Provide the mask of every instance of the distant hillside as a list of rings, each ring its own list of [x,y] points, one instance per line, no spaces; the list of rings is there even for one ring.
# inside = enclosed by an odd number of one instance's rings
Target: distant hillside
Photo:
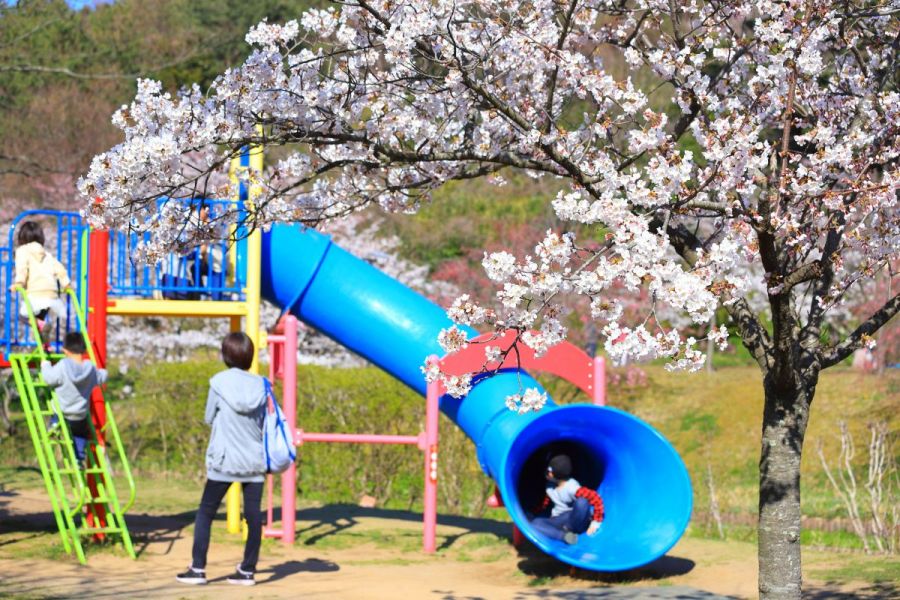
[[[0,197],[0,219],[21,207],[64,207],[74,202],[74,181],[85,171],[92,157],[119,141],[118,133],[110,123],[111,113],[134,96],[136,76],[160,79],[172,91],[195,82],[205,87],[222,71],[243,61],[250,49],[243,39],[249,27],[266,17],[275,22],[298,17],[306,7],[322,3],[311,0],[121,0],[75,11],[63,0],[22,0],[14,3],[0,2]]]

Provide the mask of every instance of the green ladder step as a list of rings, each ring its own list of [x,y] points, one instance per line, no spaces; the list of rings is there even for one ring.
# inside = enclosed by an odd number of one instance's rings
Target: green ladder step
[[[99,496],[95,497],[85,497],[84,505],[100,505],[109,503],[112,499],[107,496]]]
[[[80,527],[78,530],[81,535],[107,534],[116,533],[122,533],[125,528],[117,527]]]
[[[104,469],[95,467],[90,468],[80,469],[68,469],[66,468],[58,470],[62,474],[105,474],[106,472]]]

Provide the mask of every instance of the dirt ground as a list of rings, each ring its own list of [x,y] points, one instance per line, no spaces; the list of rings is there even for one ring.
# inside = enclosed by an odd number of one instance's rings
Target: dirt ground
[[[264,541],[257,586],[251,589],[228,585],[224,580],[241,558],[242,542],[224,532],[224,520],[215,523],[207,570],[212,584],[198,588],[175,583],[174,575],[189,564],[192,512],[168,515],[136,514],[127,518],[140,556],[131,561],[118,546],[90,549],[87,567],[62,553],[46,496],[39,490],[7,490],[0,493],[0,598],[215,598],[301,598],[385,600],[484,600],[671,598],[702,600],[725,597],[750,599],[756,596],[756,547],[747,543],[684,538],[667,556],[642,569],[624,574],[600,574],[572,569],[528,547],[517,550],[508,544],[509,524],[489,519],[441,518],[438,529],[438,552],[431,556],[420,553],[421,516],[415,513],[363,508],[347,505],[303,508],[298,514],[298,543],[289,549],[274,540]],[[852,582],[830,583],[807,578],[808,598],[897,598],[899,587]],[[829,564],[829,554],[806,553],[807,570]]]

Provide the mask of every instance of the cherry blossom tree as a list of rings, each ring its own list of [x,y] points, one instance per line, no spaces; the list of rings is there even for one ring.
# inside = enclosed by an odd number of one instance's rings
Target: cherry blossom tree
[[[696,339],[682,334],[668,313],[700,326],[722,305],[760,369],[765,394],[760,465],[759,522],[760,595],[764,598],[800,598],[800,459],[820,370],[837,365],[872,338],[900,309],[900,295],[887,297],[844,336],[825,326],[850,290],[884,271],[900,247],[898,162],[900,7],[895,0],[850,0],[828,3],[805,0],[444,0],[347,0],[282,25],[260,23],[246,38],[255,48],[243,65],[224,72],[208,91],[193,87],[173,95],[153,81],[140,80],[136,99],[113,118],[126,140],[97,158],[79,185],[93,225],[153,231],[141,257],[152,260],[178,242],[177,211],[157,207],[156,198],[209,196],[207,173],[223,167],[246,143],[286,147],[287,153],[267,172],[246,175],[262,194],[247,219],[253,227],[280,221],[320,222],[374,203],[395,211],[413,211],[447,180],[502,176],[504,168],[556,179],[566,186],[549,202],[561,220],[596,232],[590,244],[562,231],[550,231],[529,256],[498,252],[485,256],[486,275],[498,285],[497,302],[484,307],[463,296],[449,312],[461,324],[520,331],[518,342],[542,351],[566,336],[559,306],[566,295],[585,297],[611,359],[667,357],[671,368],[698,369],[704,361]],[[608,289],[647,290],[651,300],[646,317],[636,325],[622,322],[622,305]],[[457,328],[440,335],[449,352],[468,342]],[[538,408],[541,401],[524,391],[512,407]],[[718,328],[710,334],[721,344],[728,332]],[[486,358],[503,350],[488,345]],[[200,164],[182,157],[200,154]]]

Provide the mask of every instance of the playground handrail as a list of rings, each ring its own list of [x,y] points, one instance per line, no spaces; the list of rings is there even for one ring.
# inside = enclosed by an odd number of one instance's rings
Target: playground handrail
[[[132,261],[131,254],[135,246],[149,239],[149,232],[110,231],[108,265],[108,295],[112,298],[174,299],[191,300],[196,296],[208,295],[216,299],[230,300],[243,297],[246,285],[245,259],[238,260],[238,255],[246,254],[246,237],[238,236],[232,228],[227,239],[198,243],[192,250],[174,249],[160,263],[139,265]],[[190,222],[196,222],[195,211],[201,206],[209,207],[212,227],[219,228],[218,220],[223,213],[240,209],[236,200],[211,198],[183,200],[171,198],[161,198],[156,201],[158,207],[171,203],[181,206]],[[201,267],[200,248],[205,245],[207,249],[206,264]]]
[[[79,287],[81,294],[79,299],[81,307],[87,307],[88,281],[88,274],[89,270],[86,266],[89,260],[89,239],[90,229],[86,227],[82,234],[80,264],[86,267],[80,269],[80,283]]]
[[[40,334],[40,329],[37,324],[37,320],[35,315],[26,289],[20,285],[16,285],[13,290],[18,292],[26,309],[29,324],[36,343],[36,353],[42,361],[47,360],[48,356],[43,345],[43,341]]]

